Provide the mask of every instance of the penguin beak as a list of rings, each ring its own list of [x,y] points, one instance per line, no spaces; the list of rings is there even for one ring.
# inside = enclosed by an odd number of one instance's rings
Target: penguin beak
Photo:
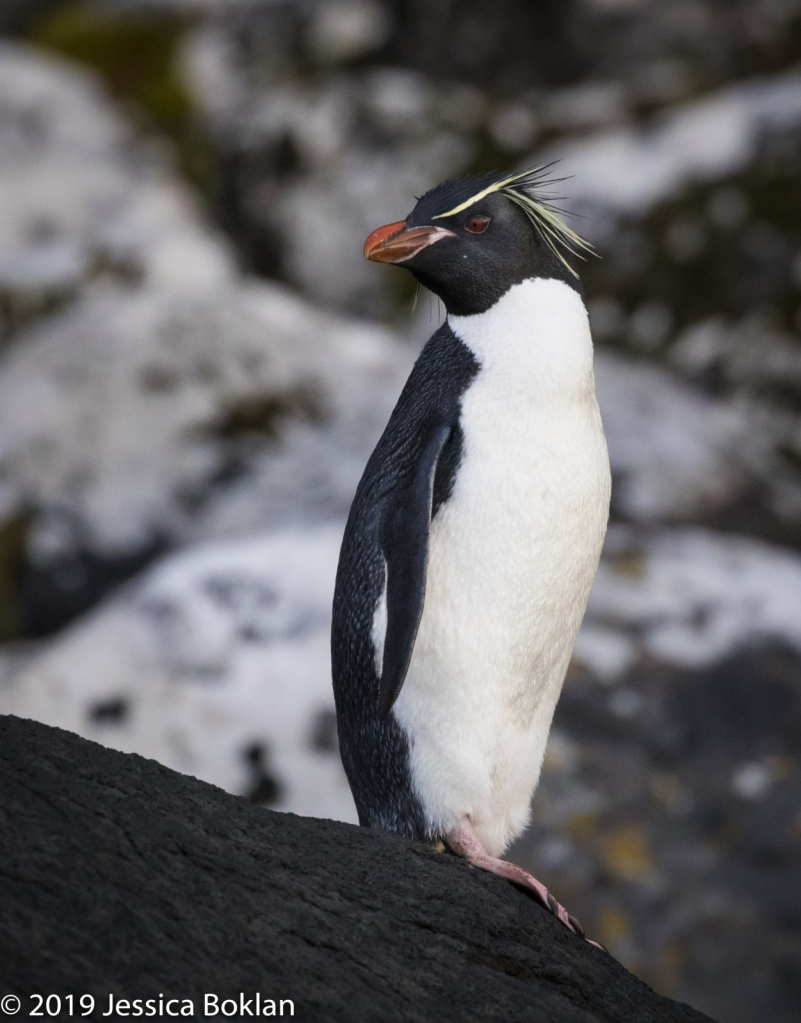
[[[423,226],[417,227],[407,227],[406,222],[402,221],[386,225],[372,232],[365,241],[363,252],[365,258],[372,261],[387,263],[401,263],[411,258],[425,248],[446,237],[455,237],[454,232],[442,227]]]

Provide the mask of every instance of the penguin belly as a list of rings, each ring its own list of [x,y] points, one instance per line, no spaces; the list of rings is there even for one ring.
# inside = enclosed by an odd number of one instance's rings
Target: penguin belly
[[[482,367],[461,402],[462,458],[449,497],[432,520],[424,609],[407,677],[392,712],[408,738],[411,777],[432,837],[448,833],[467,815],[489,855],[499,855],[528,824],[530,800],[537,783],[550,725],[597,565],[608,518],[610,483],[608,457],[593,385],[591,344],[585,308],[576,292],[558,280],[532,280],[516,286],[488,312],[475,317],[450,317],[451,328],[473,351]]]

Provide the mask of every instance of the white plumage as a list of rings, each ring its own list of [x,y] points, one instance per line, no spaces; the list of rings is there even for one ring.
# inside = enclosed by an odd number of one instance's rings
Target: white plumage
[[[461,400],[463,451],[452,494],[432,521],[425,604],[408,674],[392,712],[409,737],[412,783],[426,813],[431,834],[447,834],[467,815],[487,852],[497,857],[528,823],[530,798],[537,784],[549,728],[598,561],[607,523],[610,492],[609,462],[594,387],[591,340],[585,307],[578,293],[563,281],[539,278],[516,284],[484,314],[449,317],[450,327],[475,355],[481,368]],[[379,662],[386,622],[386,602],[383,596],[376,608],[372,632]]]

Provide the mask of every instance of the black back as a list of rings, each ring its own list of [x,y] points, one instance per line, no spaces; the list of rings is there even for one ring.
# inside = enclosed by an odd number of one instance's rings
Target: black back
[[[332,667],[341,754],[362,825],[381,827],[415,838],[427,838],[423,810],[411,786],[408,756],[408,740],[387,704],[397,695],[403,682],[423,604],[426,558],[418,556],[423,546],[427,555],[429,521],[450,497],[462,450],[462,434],[459,422],[460,398],[479,370],[477,360],[445,323],[435,332],[420,354],[384,432],[368,462],[354,498],[344,536],[335,586],[332,635]],[[387,636],[382,675],[393,680],[382,691],[372,638],[373,619],[384,585],[386,563],[389,571]],[[393,564],[403,576],[401,597],[392,601]],[[426,495],[421,484],[431,466],[434,472]],[[401,530],[393,530],[393,520],[404,523]],[[393,628],[398,641],[389,641]]]

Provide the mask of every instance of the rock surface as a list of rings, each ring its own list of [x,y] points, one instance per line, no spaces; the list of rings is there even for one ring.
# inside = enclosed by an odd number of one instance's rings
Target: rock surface
[[[415,353],[384,328],[339,320],[314,309],[277,286],[255,284],[187,292],[143,288],[128,292],[115,290],[80,301],[13,344],[0,361],[0,514],[8,521],[27,515],[25,615],[29,633],[47,633],[99,597],[105,567],[147,556],[182,539],[238,534],[275,525],[344,517],[365,462],[391,410]]]
[[[355,822],[353,804],[338,760],[329,660],[330,607],[343,521],[325,523],[280,528],[251,537],[193,545],[168,556],[41,648],[0,657],[0,711],[61,726],[125,752],[135,752],[240,794],[248,794],[277,809]],[[627,680],[645,667],[714,670],[756,648],[776,644],[800,658],[801,556],[758,541],[694,528],[649,530],[619,525],[611,528],[574,653],[575,669],[594,677],[621,718],[639,719],[642,702]],[[617,785],[611,764],[609,786]]]
[[[801,975],[801,949],[797,940],[801,909],[801,655],[778,642],[762,642],[700,669],[639,661],[614,681],[602,680],[577,665],[566,684],[556,713],[540,784],[532,804],[532,826],[508,855],[537,875],[626,966],[660,991],[687,1002],[727,1023],[769,1019],[774,1023],[797,1023],[798,979]]]
[[[275,808],[302,814],[356,822],[355,809],[339,758],[330,667],[331,601],[343,524],[337,523],[280,530],[248,539],[195,546],[164,559],[133,584],[65,631],[39,654],[7,667],[5,684],[0,686],[0,711],[63,727],[124,752],[134,752]]]
[[[103,285],[145,283],[156,288],[209,288],[233,278],[234,264],[226,243],[203,222],[195,199],[174,172],[162,147],[144,142],[109,103],[97,81],[74,65],[18,43],[2,41],[0,45],[0,341],[33,319],[71,301],[81,293]]]
[[[685,1000],[728,1023],[747,1023],[768,1010],[772,1023],[796,1023],[795,978],[801,971],[801,956],[794,936],[801,916],[801,816],[801,639],[797,610],[801,603],[801,557],[756,540],[692,528],[659,530],[615,526],[610,536],[546,753],[541,781],[532,804],[533,825],[509,854],[545,881],[619,960],[661,992]],[[355,823],[354,809],[337,753],[328,646],[331,595],[341,522],[189,547],[171,555],[36,652],[3,655],[0,711],[60,725],[114,748],[139,753],[272,807]]]
[[[25,503],[36,511],[51,508],[76,521],[77,542],[109,555],[146,546],[154,536],[183,537],[210,496],[254,468],[265,451],[292,470],[277,471],[264,487],[259,518],[247,521],[247,528],[263,527],[304,510],[306,518],[345,514],[364,463],[392,407],[414,355],[386,329],[331,317],[276,286],[255,284],[185,293],[144,289],[109,293],[83,301],[10,347],[0,365],[0,435],[3,443],[1,496],[8,515]],[[32,401],[39,414],[29,415]]]
[[[271,813],[139,757],[123,755],[39,724],[5,716],[0,722],[3,925],[0,929],[0,985],[28,1005],[32,992],[95,995],[94,1019],[107,1009],[109,999],[190,998],[199,1017],[206,992],[234,998],[291,999],[297,1019],[312,1021],[412,1020],[530,1020],[538,1023],[701,1022],[709,1017],[654,994],[610,957],[567,933],[550,915],[504,881],[468,867],[463,861],[385,834],[334,823]]]
[[[709,667],[747,648],[776,642],[801,654],[801,629],[797,612],[801,602],[801,558],[798,554],[746,537],[723,535],[697,528],[645,530],[613,525],[608,533],[603,556],[593,587],[575,655],[597,675],[611,682],[620,679],[628,666],[636,660],[686,667]],[[609,661],[605,660],[604,635],[627,645],[628,654],[617,664],[609,646]]]
[[[407,212],[412,198],[445,174],[528,165],[558,151],[577,173],[562,189],[603,256],[581,267],[598,352],[597,379],[615,475],[613,531],[556,721],[529,832],[514,850],[640,978],[730,1023],[796,1023],[800,1015],[801,766],[797,555],[731,535],[738,532],[801,548],[801,131],[798,80],[801,0],[674,0],[586,0],[431,3],[399,0],[4,0],[0,28],[29,40],[0,46],[0,513],[0,638],[29,637],[0,649],[0,708],[62,724],[102,743],[145,754],[277,808],[352,819],[332,726],[325,637],[336,529],[415,352],[396,332],[308,305],[315,296],[332,309],[405,318],[412,299],[408,275],[360,259],[365,233]],[[231,252],[247,267],[294,284],[305,296],[244,280]],[[423,294],[414,344],[436,326]]]
[[[752,416],[743,408],[702,395],[665,369],[635,361],[616,353],[600,350],[595,355],[596,391],[602,414],[614,482],[613,517],[634,522],[693,521],[703,518],[736,501],[758,478],[769,456],[770,435],[752,428]]]

